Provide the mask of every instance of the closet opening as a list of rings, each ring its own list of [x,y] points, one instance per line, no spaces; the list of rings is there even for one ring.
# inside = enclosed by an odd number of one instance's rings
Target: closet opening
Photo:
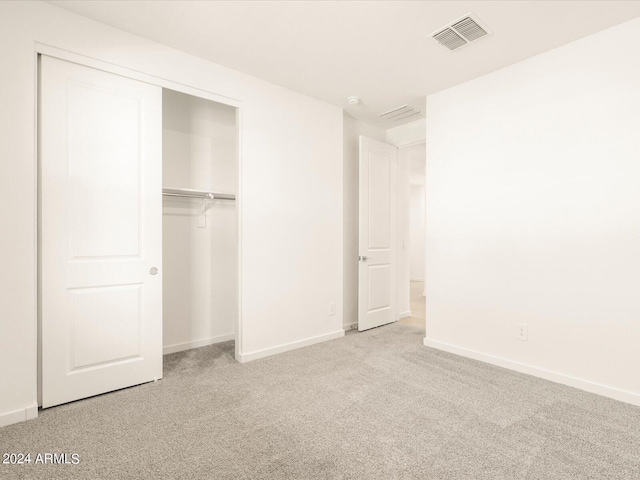
[[[236,341],[231,351],[237,355],[239,339],[239,206],[237,202],[239,179],[239,108],[226,104],[167,88],[150,82],[110,72],[108,64],[96,68],[43,54],[39,57],[38,122],[38,404],[46,408],[163,378],[163,355],[222,342]]]
[[[236,204],[238,177],[238,151],[237,108],[168,89],[162,89],[162,174],[163,196],[162,208],[163,306],[163,353],[167,354],[236,339],[238,312],[238,212]]]

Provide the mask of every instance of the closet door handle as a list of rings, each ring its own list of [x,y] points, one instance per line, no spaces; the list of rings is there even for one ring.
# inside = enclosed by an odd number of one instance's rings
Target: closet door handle
[[[158,272],[158,268],[154,267],[152,267],[149,272],[152,275],[156,275]]]

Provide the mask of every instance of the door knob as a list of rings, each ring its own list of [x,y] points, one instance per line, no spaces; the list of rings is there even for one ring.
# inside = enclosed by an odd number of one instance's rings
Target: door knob
[[[158,272],[158,268],[154,267],[152,267],[149,272],[150,272],[151,275],[156,275]]]
[[[371,257],[365,256],[361,256],[359,257],[361,261],[366,261]]]

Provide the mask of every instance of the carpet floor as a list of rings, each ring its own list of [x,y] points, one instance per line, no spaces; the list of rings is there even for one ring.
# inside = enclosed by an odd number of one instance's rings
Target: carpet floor
[[[0,479],[303,479],[389,479],[464,480],[640,479],[640,408],[422,346],[423,331],[406,325],[395,324],[245,364],[235,363],[231,342],[165,356],[165,379],[42,411],[37,419],[0,429],[0,452],[32,453],[31,465],[0,465]],[[37,465],[32,462],[38,453],[79,453],[79,465]]]

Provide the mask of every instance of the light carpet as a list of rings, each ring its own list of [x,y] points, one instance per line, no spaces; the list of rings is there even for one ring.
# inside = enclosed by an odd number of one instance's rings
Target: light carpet
[[[161,381],[111,393],[43,411],[38,419],[0,429],[0,452],[79,453],[80,465],[0,465],[0,479],[366,479],[493,480],[538,479],[543,480],[640,479],[640,408],[423,346],[424,330],[395,324],[241,365],[234,361],[232,342],[165,356],[165,378]]]

